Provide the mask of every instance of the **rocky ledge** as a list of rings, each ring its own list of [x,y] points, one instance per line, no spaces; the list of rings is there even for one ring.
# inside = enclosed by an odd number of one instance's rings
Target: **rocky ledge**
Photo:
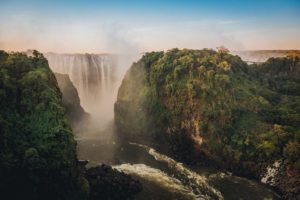
[[[142,186],[140,182],[134,179],[129,175],[118,171],[114,169],[109,165],[101,164],[101,165],[87,169],[85,173],[85,176],[89,183],[90,187],[90,200],[106,199],[117,200],[134,199],[134,195],[138,193],[142,190]]]

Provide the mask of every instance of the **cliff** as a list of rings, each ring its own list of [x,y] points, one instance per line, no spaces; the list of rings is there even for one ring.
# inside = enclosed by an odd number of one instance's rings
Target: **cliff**
[[[55,76],[60,90],[62,93],[62,103],[66,110],[66,114],[68,117],[71,123],[74,133],[81,132],[82,130],[88,122],[89,118],[89,114],[85,112],[80,103],[79,95],[78,94],[77,90],[71,81],[68,75],[64,74],[54,73]]]
[[[116,125],[123,134],[133,140],[160,142],[162,147],[167,147],[177,159],[187,162],[200,161],[203,157],[208,158],[226,167],[239,174],[259,179],[279,190],[285,198],[299,198],[300,144],[299,138],[300,118],[299,84],[300,59],[297,55],[281,58],[272,58],[262,64],[250,66],[238,57],[222,51],[218,52],[206,49],[202,50],[183,50],[173,49],[167,52],[158,52],[146,53],[138,62],[133,64],[127,73],[118,92],[118,98],[115,104],[115,117]]]
[[[0,186],[1,196],[6,199],[84,199],[85,194],[77,165],[76,148],[76,142],[74,141],[71,128],[65,115],[65,110],[62,104],[62,96],[58,86],[54,75],[49,68],[47,61],[42,54],[34,51],[32,56],[28,57],[24,54],[18,53],[7,54],[1,50],[0,55],[0,156],[0,177],[1,181]]]

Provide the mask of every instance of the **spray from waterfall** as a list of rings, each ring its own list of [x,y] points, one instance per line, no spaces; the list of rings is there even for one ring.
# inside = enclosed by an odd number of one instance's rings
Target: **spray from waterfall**
[[[55,72],[69,75],[70,79],[78,91],[81,106],[91,115],[91,123],[89,124],[89,128],[94,127],[95,132],[106,128],[107,124],[111,125],[112,123],[114,113],[113,108],[117,96],[117,92],[123,77],[126,71],[134,60],[135,56],[123,55],[99,54],[68,54],[46,53],[44,55],[48,60],[50,68]]]

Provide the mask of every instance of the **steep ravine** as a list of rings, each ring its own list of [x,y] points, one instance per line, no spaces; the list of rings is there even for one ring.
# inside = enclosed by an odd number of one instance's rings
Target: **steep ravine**
[[[92,200],[105,199],[119,200],[128,199],[133,199],[135,195],[142,190],[142,186],[140,182],[134,179],[129,175],[118,171],[110,166],[106,164],[98,163],[92,167],[86,167],[89,162],[85,156],[79,162],[80,166],[81,176],[84,176],[89,186],[89,192],[88,199]],[[80,99],[76,88],[75,88],[68,75],[62,74],[54,73],[60,89],[62,93],[62,103],[66,110],[66,114],[68,118],[71,123],[72,129],[77,139],[83,137],[89,136],[90,133],[98,132],[93,123],[91,115],[85,112],[80,103]],[[77,148],[78,154],[81,155],[81,148]],[[97,152],[93,152],[92,154],[97,154]],[[96,136],[101,138],[101,135]]]
[[[84,161],[77,161],[76,143],[69,120],[75,121],[79,119],[81,115],[87,115],[80,106],[76,89],[72,85],[67,76],[56,74],[56,79],[44,56],[37,51],[33,51],[31,56],[21,53],[7,53],[0,50],[0,175],[0,187],[1,199],[9,199],[13,200],[22,199],[38,200],[42,199],[49,200],[74,200],[121,199],[130,199],[141,190],[141,185],[130,176],[120,172],[106,165],[101,165],[87,169]],[[63,99],[69,96],[73,99]],[[60,92],[59,86],[62,87]]]
[[[249,65],[237,57],[226,52],[209,50],[183,50],[173,49],[166,52],[157,52],[147,53],[137,62],[132,65],[122,82],[115,105],[115,123],[123,136],[142,144],[153,144],[166,152],[171,152],[172,156],[177,159],[193,165],[208,160],[235,173],[261,181],[273,187],[282,194],[282,198],[291,199],[300,199],[300,181],[299,177],[300,165],[300,105],[299,96],[300,58],[296,55],[292,55],[282,58],[272,58],[264,63],[257,65]]]

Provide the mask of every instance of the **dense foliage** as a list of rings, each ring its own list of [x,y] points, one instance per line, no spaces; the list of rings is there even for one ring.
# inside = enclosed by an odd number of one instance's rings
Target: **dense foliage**
[[[248,169],[255,172],[279,159],[283,160],[291,174],[299,177],[300,165],[300,57],[296,55],[283,58],[272,58],[263,64],[255,65],[249,65],[243,61],[238,56],[234,56],[225,51],[216,51],[207,49],[201,50],[173,49],[166,52],[158,52],[146,53],[138,62],[133,64],[123,81],[118,94],[118,99],[115,105],[115,115],[116,123],[120,130],[135,138],[153,138],[166,140],[177,157],[186,161],[194,159],[197,154],[201,153],[221,162],[243,169]]]
[[[272,127],[267,130],[263,130],[257,139],[259,139],[256,146],[267,156],[277,157],[278,158],[282,157],[286,159],[292,167],[296,169],[300,172],[300,57],[296,55],[292,55],[284,58],[272,58],[260,65],[255,65],[251,66],[250,75],[258,81],[261,87],[258,91],[259,94],[269,102],[269,105],[260,110],[259,114],[264,122]]]
[[[48,62],[41,54],[34,50],[32,57],[21,53],[7,53],[0,50],[0,181],[0,188],[1,196],[6,199],[83,199],[83,194],[79,177],[76,156],[76,146],[69,123],[65,116],[65,110],[62,105],[62,97],[55,78],[48,66]]]

